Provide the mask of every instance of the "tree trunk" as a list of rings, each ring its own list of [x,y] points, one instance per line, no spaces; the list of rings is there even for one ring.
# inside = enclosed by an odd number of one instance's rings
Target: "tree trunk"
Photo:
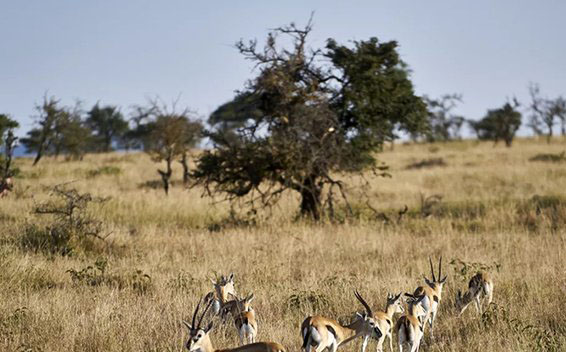
[[[37,152],[36,156],[32,165],[33,166],[34,166],[38,163],[42,156],[42,148],[40,147]]]
[[[183,153],[182,158],[179,162],[180,162],[183,168],[183,182],[185,186],[188,185],[190,177],[189,167],[188,166],[188,162],[187,153]]]
[[[303,183],[303,187],[301,191],[301,203],[300,207],[301,215],[305,216],[309,216],[316,221],[320,220],[321,195],[322,191],[321,187],[316,184],[316,177],[312,177],[306,179]]]
[[[168,195],[170,179],[172,174],[171,162],[171,158],[167,158],[169,159],[166,159],[167,167],[166,171],[160,170],[158,168],[158,173],[160,174],[163,182],[164,192],[165,190],[166,195]]]
[[[549,127],[549,131],[547,135],[547,143],[550,143],[552,138],[553,133],[552,128],[553,127]]]

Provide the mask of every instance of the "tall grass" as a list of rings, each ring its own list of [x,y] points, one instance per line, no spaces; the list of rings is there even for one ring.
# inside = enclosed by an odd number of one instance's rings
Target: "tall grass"
[[[339,223],[314,224],[294,220],[298,203],[293,194],[285,197],[270,218],[265,217],[255,226],[215,226],[228,216],[229,206],[201,197],[201,190],[175,187],[166,198],[162,190],[147,187],[149,181],[158,179],[155,165],[144,154],[118,154],[88,155],[82,163],[46,159],[34,168],[29,160],[16,160],[23,173],[16,181],[16,190],[0,203],[0,351],[182,351],[186,333],[180,321],[189,318],[199,298],[212,288],[208,278],[217,273],[235,272],[238,293],[255,292],[254,308],[260,321],[259,339],[278,341],[294,352],[301,348],[299,325],[308,314],[322,314],[347,321],[354,311],[361,309],[352,292],[357,288],[375,308],[383,308],[387,292],[412,291],[429,272],[427,259],[443,256],[448,279],[435,328],[435,341],[425,340],[424,351],[562,351],[566,342],[566,278],[565,261],[566,167],[559,163],[530,162],[529,158],[540,153],[559,153],[564,149],[559,141],[552,144],[519,139],[512,149],[468,141],[433,145],[397,145],[378,156],[391,166],[392,178],[370,178],[370,188],[350,188],[350,198],[359,211],[356,218]],[[31,213],[32,206],[48,198],[47,186],[70,181],[80,191],[112,199],[93,209],[94,215],[105,221],[109,236],[99,252],[77,251],[68,257],[24,251],[17,243],[27,225],[42,221]],[[464,288],[475,269],[482,267],[491,271],[495,284],[494,305],[480,318],[472,307],[459,319],[453,309],[456,290]],[[232,324],[216,322],[212,338],[216,348],[235,347],[239,342]],[[364,206],[365,195],[376,210],[393,215],[406,204],[410,209],[400,222],[386,224]],[[442,200],[427,218],[421,212],[421,198],[441,194]],[[445,166],[407,170],[407,165],[433,158],[443,158]],[[354,176],[349,184],[362,185],[362,181]],[[344,350],[359,349],[358,341]],[[176,177],[182,178],[178,167]]]

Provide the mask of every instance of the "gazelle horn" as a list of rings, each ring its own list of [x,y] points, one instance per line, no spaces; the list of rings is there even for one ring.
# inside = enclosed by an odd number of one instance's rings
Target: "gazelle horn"
[[[436,280],[434,269],[431,258],[429,256],[429,260],[431,271],[432,277],[432,281],[435,282]]]
[[[370,307],[367,303],[359,293],[357,290],[355,291],[354,292],[356,297],[362,304],[365,308],[367,313],[369,316],[373,316],[373,315],[372,311]]]

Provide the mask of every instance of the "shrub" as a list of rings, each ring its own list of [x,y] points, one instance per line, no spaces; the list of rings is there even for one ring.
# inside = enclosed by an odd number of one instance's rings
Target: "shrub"
[[[529,161],[551,162],[554,163],[561,163],[566,161],[566,152],[563,151],[563,152],[555,154],[549,153],[544,153],[538,154],[530,158]]]
[[[141,270],[137,269],[132,272],[120,274],[108,272],[108,263],[106,258],[98,258],[93,265],[90,265],[81,269],[71,269],[67,270],[71,278],[72,283],[76,286],[89,286],[93,287],[98,286],[105,286],[120,289],[118,290],[129,289],[139,294],[145,294],[151,289],[152,285],[151,277]]]
[[[447,166],[447,163],[442,159],[444,158],[431,158],[427,159],[424,159],[418,162],[415,162],[410,164],[405,168],[408,170],[427,168],[436,167],[440,167]]]
[[[90,170],[87,172],[87,177],[90,178],[107,175],[110,176],[116,176],[120,174],[121,174],[122,170],[118,167],[114,166],[103,166],[101,167],[96,169]]]
[[[52,188],[52,199],[36,206],[33,213],[37,215],[46,215],[50,217],[49,225],[43,226],[32,224],[26,225],[19,241],[21,248],[38,252],[43,252],[51,254],[70,255],[78,245],[85,250],[94,250],[93,240],[104,240],[101,235],[103,228],[103,223],[95,218],[87,209],[93,203],[104,203],[107,199],[92,196],[88,193],[80,193],[74,189],[67,189],[59,185]]]

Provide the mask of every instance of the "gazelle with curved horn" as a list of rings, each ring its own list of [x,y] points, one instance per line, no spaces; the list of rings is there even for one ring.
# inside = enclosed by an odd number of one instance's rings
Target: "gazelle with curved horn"
[[[303,340],[302,348],[307,352],[310,352],[314,346],[316,352],[320,352],[328,348],[330,352],[336,352],[337,348],[351,341],[359,336],[363,337],[363,341],[361,351],[365,351],[369,338],[380,338],[382,334],[373,317],[373,312],[367,303],[357,291],[355,291],[355,296],[362,304],[366,310],[363,314],[357,313],[357,319],[349,325],[344,326],[338,323],[336,320],[320,316],[312,316],[305,319],[301,326],[301,333]]]
[[[230,349],[215,350],[213,346],[209,334],[213,327],[214,326],[211,320],[205,328],[201,325],[203,318],[212,304],[212,301],[209,301],[200,317],[197,324],[195,323],[202,299],[200,299],[194,312],[191,324],[183,320],[189,331],[189,337],[185,345],[188,351],[193,352],[286,352],[286,350],[281,344],[273,342],[259,342],[246,345]]]
[[[373,316],[383,335],[377,340],[377,352],[383,351],[383,344],[386,337],[389,339],[390,351],[393,351],[392,333],[393,329],[393,316],[397,313],[404,313],[404,310],[401,297],[402,293],[395,295],[388,293],[386,306],[384,311],[380,311],[376,312]]]
[[[493,294],[493,282],[491,278],[487,273],[479,272],[471,278],[468,285],[468,289],[463,295],[459,289],[456,298],[456,307],[460,316],[472,301],[474,301],[476,308],[480,315],[482,314],[482,299],[487,299],[488,306],[492,302]]]
[[[421,322],[421,318],[426,314],[422,305],[422,303],[426,296],[425,295],[415,296],[406,293],[408,306],[407,313],[400,317],[396,324],[394,329],[398,337],[399,352],[403,352],[403,345],[409,344],[410,352],[416,352],[419,350],[420,342],[424,333],[423,329],[425,321]]]
[[[424,278],[426,286],[420,286],[414,291],[413,296],[417,297],[423,295],[425,296],[421,302],[426,314],[423,323],[423,332],[424,330],[424,323],[429,322],[431,338],[434,339],[433,327],[434,329],[434,321],[437,317],[438,309],[442,296],[443,285],[446,282],[447,276],[442,277],[442,256],[439,260],[438,271],[438,276],[436,276],[434,270],[431,258],[429,257],[432,279],[430,280],[425,277]]]

